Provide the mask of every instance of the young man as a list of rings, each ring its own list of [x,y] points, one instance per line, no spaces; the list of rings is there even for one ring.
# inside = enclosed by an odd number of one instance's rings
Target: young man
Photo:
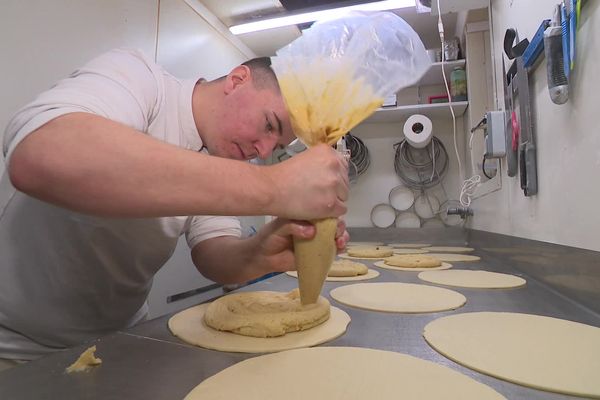
[[[341,216],[346,210],[344,203],[348,195],[347,163],[329,147],[320,145],[275,166],[259,166],[243,161],[258,157],[266,159],[277,146],[286,146],[294,137],[288,115],[276,78],[265,59],[256,59],[237,67],[224,77],[210,82],[200,79],[178,81],[138,51],[114,50],[95,59],[42,94],[15,115],[6,130],[3,147],[7,168],[0,184],[0,358],[27,360],[133,325],[143,319],[147,311],[146,299],[155,272],[171,257],[179,236],[185,233],[196,267],[208,278],[223,283],[243,282],[273,271],[293,269],[292,236],[311,237],[315,230],[309,223],[289,221]],[[240,226],[234,215],[274,215],[280,218],[265,226],[255,237],[240,239]],[[348,236],[340,222],[336,243],[342,249]]]

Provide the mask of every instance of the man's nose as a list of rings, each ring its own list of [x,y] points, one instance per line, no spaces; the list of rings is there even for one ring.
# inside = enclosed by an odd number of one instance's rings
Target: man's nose
[[[277,145],[277,137],[270,135],[264,138],[263,138],[255,143],[255,148],[259,158],[264,160],[270,156]]]

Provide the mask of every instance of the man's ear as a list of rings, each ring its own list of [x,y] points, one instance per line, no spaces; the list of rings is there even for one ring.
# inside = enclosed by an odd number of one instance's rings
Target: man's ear
[[[251,81],[251,71],[249,67],[244,65],[239,65],[232,70],[226,77],[225,88],[225,94],[228,94],[236,89],[240,86],[246,83]]]

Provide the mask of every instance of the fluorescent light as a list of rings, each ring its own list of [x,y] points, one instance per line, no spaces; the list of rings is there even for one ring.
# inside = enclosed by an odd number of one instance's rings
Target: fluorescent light
[[[233,26],[229,28],[232,33],[237,35],[257,31],[298,24],[339,17],[341,13],[353,10],[366,11],[379,11],[411,7],[415,7],[415,0],[388,0],[331,9],[273,18],[264,20],[247,23]]]

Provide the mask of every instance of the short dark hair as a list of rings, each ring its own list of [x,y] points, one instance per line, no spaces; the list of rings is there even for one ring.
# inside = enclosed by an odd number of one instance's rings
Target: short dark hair
[[[276,75],[271,66],[271,59],[268,57],[258,57],[249,60],[241,64],[248,67],[251,71],[253,83],[257,89],[275,89],[279,90],[279,86]]]

